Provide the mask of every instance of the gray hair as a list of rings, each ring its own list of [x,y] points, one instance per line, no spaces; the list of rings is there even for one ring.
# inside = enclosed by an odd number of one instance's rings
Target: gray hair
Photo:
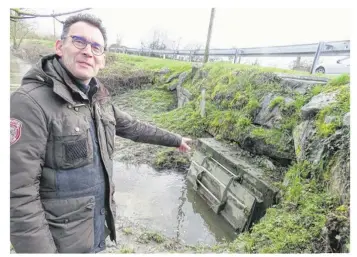
[[[91,14],[85,13],[81,13],[68,17],[63,24],[63,30],[61,35],[61,39],[63,39],[68,35],[69,31],[71,25],[78,22],[84,22],[89,24],[98,28],[102,34],[104,39],[104,47],[106,50],[107,46],[107,37],[106,30],[102,23],[102,20],[95,16]]]

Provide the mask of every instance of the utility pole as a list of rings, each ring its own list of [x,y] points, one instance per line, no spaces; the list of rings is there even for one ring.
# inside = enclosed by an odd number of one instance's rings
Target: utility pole
[[[54,40],[56,40],[56,35],[55,22],[55,17],[53,17],[53,22],[54,36]],[[53,15],[55,13],[53,9]]]
[[[215,12],[215,8],[212,8],[211,11],[210,21],[209,25],[207,38],[205,52],[204,59],[204,63],[207,63],[209,55],[209,50],[211,35],[212,31],[213,23]]]

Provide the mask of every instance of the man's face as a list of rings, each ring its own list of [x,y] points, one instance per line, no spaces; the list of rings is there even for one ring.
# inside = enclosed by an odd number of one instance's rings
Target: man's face
[[[97,49],[100,46],[104,47],[104,39],[99,29],[87,23],[83,22],[78,22],[73,24],[70,28],[67,36],[65,39],[56,41],[56,54],[61,57],[62,60],[67,69],[78,79],[86,84],[88,84],[91,79],[97,75],[100,69],[104,68],[105,64],[105,58],[104,54],[98,56],[92,53],[91,44],[88,44],[84,49],[80,49],[74,45],[72,37],[74,36],[78,47],[78,43],[83,42],[83,40],[90,42],[95,44]]]

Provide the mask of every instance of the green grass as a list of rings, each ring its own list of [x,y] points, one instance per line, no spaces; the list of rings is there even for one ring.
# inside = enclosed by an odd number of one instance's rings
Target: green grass
[[[224,246],[216,247],[219,249],[224,248],[232,252],[259,253],[309,253],[313,252],[313,244],[318,243],[322,230],[327,220],[327,215],[337,207],[337,199],[325,191],[323,176],[321,176],[321,170],[305,161],[291,166],[285,177],[285,184],[283,187],[283,194],[281,202],[275,208],[269,208],[266,214],[258,223],[254,225],[250,233],[247,232],[240,234],[234,242],[225,244]],[[344,208],[339,207],[340,210]]]
[[[131,107],[135,109],[135,113],[138,113],[139,117],[143,117],[151,121],[152,115],[159,115],[175,108],[176,104],[175,97],[173,93],[160,89],[146,89],[144,90],[136,89],[126,93],[124,98],[113,97],[112,99],[114,104],[124,104]],[[134,111],[132,108],[130,111]]]
[[[137,56],[124,54],[118,54],[118,57],[120,61],[130,64],[135,64],[135,66],[139,67],[139,68],[151,70],[158,71],[165,67],[173,71],[180,72],[186,71],[191,69],[191,64],[187,62],[175,60],[152,57]]]
[[[184,135],[188,135],[192,136],[197,137],[204,135],[206,127],[206,119],[200,116],[200,112],[196,109],[194,104],[191,103],[181,108],[178,108],[169,112],[155,115],[154,114],[153,118],[156,124],[169,130]]]
[[[40,39],[24,39],[22,43],[25,44],[34,44],[41,45],[48,48],[53,48],[54,50],[55,45],[55,41]]]
[[[120,74],[123,76],[130,76],[138,72],[149,73],[158,72],[164,68],[168,68],[169,70],[168,74],[163,75],[165,79],[174,74],[183,72],[184,71],[191,71],[191,64],[187,62],[180,61],[167,59],[139,56],[131,55],[116,53],[108,52],[106,56],[108,66],[101,72],[104,74]]]
[[[165,238],[163,236],[156,232],[145,232],[141,234],[138,239],[138,242],[143,243],[149,243],[151,241],[155,242],[159,244],[163,243],[165,240]]]
[[[168,108],[169,108],[176,105],[175,100],[173,93],[167,91],[161,90],[150,89],[146,90],[138,90],[135,96],[141,103],[143,109],[150,110],[157,112],[164,112],[168,110]]]
[[[350,75],[348,74],[342,74],[330,80],[328,84],[331,86],[339,86],[344,85],[350,83]]]
[[[133,234],[133,232],[131,228],[123,228],[123,232],[125,235],[129,235]]]
[[[122,247],[121,247],[119,251],[118,252],[118,253],[125,254],[130,254],[135,253],[134,249],[129,247],[124,246]]]
[[[280,96],[275,97],[271,102],[270,101],[269,108],[272,109],[276,106],[279,106],[284,103],[284,97]]]
[[[273,72],[293,74],[308,76],[312,74],[306,72],[293,70],[277,68],[273,67],[265,67],[257,66],[242,64],[238,64],[219,62],[215,62],[213,63],[209,63],[204,67],[208,70],[215,70],[226,69],[234,71],[240,71],[253,70],[262,72],[266,72],[270,73]],[[316,76],[315,74],[312,76]]]

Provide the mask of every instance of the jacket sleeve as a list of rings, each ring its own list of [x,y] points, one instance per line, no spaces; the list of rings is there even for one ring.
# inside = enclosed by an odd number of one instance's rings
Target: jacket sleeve
[[[172,147],[177,147],[181,145],[182,136],[176,134],[157,127],[148,123],[135,119],[127,113],[119,110],[117,107],[113,106],[116,123],[116,135],[119,136],[130,139],[134,141],[143,143],[147,143]]]
[[[11,131],[10,146],[10,226],[11,242],[14,248],[17,253],[55,253],[57,250],[47,222],[45,218],[45,214],[40,200],[39,189],[40,178],[43,165],[48,134],[47,123],[43,112],[39,105],[26,93],[16,92],[11,95],[10,104]]]

